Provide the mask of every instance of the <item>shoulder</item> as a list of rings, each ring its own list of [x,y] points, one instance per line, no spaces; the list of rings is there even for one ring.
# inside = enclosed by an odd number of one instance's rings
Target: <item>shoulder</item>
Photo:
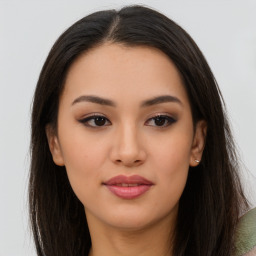
[[[236,237],[235,247],[236,251],[235,256],[251,256],[256,255],[256,208],[254,208],[241,217],[238,224],[237,228]]]

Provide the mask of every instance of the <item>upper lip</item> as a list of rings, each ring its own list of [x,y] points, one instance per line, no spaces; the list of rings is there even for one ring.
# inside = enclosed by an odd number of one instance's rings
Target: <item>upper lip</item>
[[[147,185],[153,185],[153,183],[145,178],[138,175],[127,176],[123,175],[119,175],[112,178],[105,182],[102,183],[105,185],[109,185],[126,184],[130,184]]]

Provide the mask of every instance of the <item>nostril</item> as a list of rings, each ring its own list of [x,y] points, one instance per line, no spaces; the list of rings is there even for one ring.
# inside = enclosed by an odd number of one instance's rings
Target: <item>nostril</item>
[[[129,161],[130,162],[123,161],[119,159],[118,160],[117,158],[116,163],[122,163],[126,165],[132,165],[136,164],[136,165],[141,163],[142,161],[141,160]]]

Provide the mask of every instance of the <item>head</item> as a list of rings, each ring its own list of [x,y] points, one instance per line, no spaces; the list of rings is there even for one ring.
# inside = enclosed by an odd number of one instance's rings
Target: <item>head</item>
[[[128,172],[140,169],[147,178],[154,180],[178,180],[168,190],[168,183],[163,183],[168,192],[161,203],[166,208],[157,207],[161,212],[156,212],[155,217],[172,212],[175,219],[174,255],[183,255],[192,251],[197,255],[226,255],[232,248],[232,236],[239,212],[239,206],[244,199],[236,171],[236,159],[231,135],[224,110],[221,95],[213,75],[204,57],[194,42],[184,30],[168,18],[150,9],[136,6],[124,8],[117,12],[113,10],[94,13],[77,22],[61,35],[51,50],[40,75],[35,94],[32,117],[32,158],[30,182],[30,206],[33,230],[39,254],[60,255],[62,251],[74,255],[81,255],[90,249],[90,236],[85,215],[94,216],[98,208],[90,208],[92,195],[84,194],[79,183],[80,178],[84,178],[89,192],[91,184],[98,180],[110,178],[107,172],[97,179],[91,173],[103,170],[108,171],[110,164]],[[102,99],[78,97],[85,94],[107,99],[104,110],[105,117],[99,120],[105,126],[99,131],[87,125],[96,125],[84,115],[84,108],[95,110],[87,101],[98,101],[102,107]],[[160,124],[164,121],[172,125],[172,130],[167,130],[167,126],[156,131],[152,124],[157,122],[148,113],[159,113],[159,107],[156,112],[151,104],[157,96],[172,95],[171,103],[165,99],[161,106]],[[78,170],[85,162],[78,160],[85,157],[93,157],[93,164],[86,166],[92,171],[83,176],[75,175],[72,171],[74,167]],[[147,172],[149,165],[163,170],[160,176]],[[104,219],[108,212],[97,217],[116,225],[121,225],[108,218]],[[135,127],[136,120],[144,120],[141,126]],[[85,129],[94,129],[88,130],[82,144],[81,139]],[[102,145],[94,143],[99,137],[103,140]],[[130,213],[138,216],[138,210],[133,208]],[[174,114],[163,120],[163,113]],[[71,121],[72,114],[76,119],[75,126]],[[128,219],[125,228],[132,228]],[[148,219],[148,223],[155,221],[156,217]],[[136,226],[146,217],[142,215]],[[83,208],[88,201],[88,210]],[[144,103],[147,109],[140,107]],[[117,106],[114,111],[111,104]],[[53,232],[60,234],[57,238]],[[205,236],[210,238],[205,242]],[[199,164],[194,160],[201,160]],[[70,118],[67,117],[70,110]]]

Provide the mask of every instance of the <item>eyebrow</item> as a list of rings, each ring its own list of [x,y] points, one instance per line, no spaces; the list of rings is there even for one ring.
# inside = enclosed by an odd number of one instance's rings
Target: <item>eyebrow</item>
[[[181,100],[174,96],[168,95],[161,95],[163,96],[158,96],[148,100],[143,101],[141,105],[141,107],[145,107],[150,106],[157,104],[165,103],[170,102],[179,103],[181,106],[182,104]]]
[[[116,107],[116,105],[112,100],[96,96],[92,95],[82,95],[74,100],[72,103],[72,105],[82,102],[90,102],[98,104],[103,105],[114,107]],[[146,107],[158,104],[170,102],[177,103],[181,105],[183,105],[182,104],[181,100],[174,96],[168,95],[161,95],[163,96],[158,96],[151,99],[146,100],[142,102],[141,107]]]
[[[97,96],[89,95],[85,95],[81,96],[75,99],[72,103],[72,105],[73,105],[80,102],[90,102],[102,105],[113,106],[111,107],[116,107],[116,104],[112,101],[108,99],[102,98]]]

